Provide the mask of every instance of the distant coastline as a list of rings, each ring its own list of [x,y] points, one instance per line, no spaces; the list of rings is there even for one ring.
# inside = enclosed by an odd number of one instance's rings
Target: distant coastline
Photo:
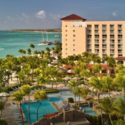
[[[52,32],[61,33],[61,29],[15,29],[11,30],[5,30],[8,31],[14,31],[27,32]]]

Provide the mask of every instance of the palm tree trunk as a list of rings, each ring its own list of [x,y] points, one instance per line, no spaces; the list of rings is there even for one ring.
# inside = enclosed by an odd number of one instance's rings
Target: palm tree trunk
[[[109,116],[109,117],[111,124],[112,125],[113,125],[110,113]]]
[[[29,125],[30,123],[30,96],[28,94],[29,98],[28,108],[28,112],[29,120]]]
[[[40,106],[42,103],[42,101],[41,101],[37,109],[37,122],[38,120],[38,110]]]
[[[102,110],[101,112],[101,117],[102,125],[103,125],[103,119]]]
[[[21,101],[20,104],[20,109],[22,116],[22,124],[24,125],[23,120],[23,113],[21,107]]]

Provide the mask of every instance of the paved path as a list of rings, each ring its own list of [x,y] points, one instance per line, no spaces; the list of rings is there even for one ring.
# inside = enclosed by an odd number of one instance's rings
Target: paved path
[[[2,112],[2,118],[6,120],[8,123],[8,125],[19,125],[19,123],[14,119],[11,107],[11,102],[9,98],[8,100],[5,104],[4,109]]]

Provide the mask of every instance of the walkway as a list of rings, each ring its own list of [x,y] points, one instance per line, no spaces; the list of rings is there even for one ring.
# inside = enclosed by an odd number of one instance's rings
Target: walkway
[[[11,101],[8,97],[8,101],[7,101],[4,106],[4,110],[2,112],[2,118],[6,120],[8,123],[8,125],[19,125],[19,123],[14,119],[11,107]]]

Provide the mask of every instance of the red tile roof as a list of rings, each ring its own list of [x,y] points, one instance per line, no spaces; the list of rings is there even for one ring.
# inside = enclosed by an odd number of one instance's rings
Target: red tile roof
[[[72,69],[73,67],[72,68],[71,64],[64,66],[65,69]],[[75,66],[77,66],[76,64]]]
[[[110,69],[111,70],[115,68],[111,67],[107,66],[109,65],[102,64],[101,67],[105,69]],[[93,67],[93,64],[88,64],[88,67],[91,68]]]
[[[114,58],[117,60],[125,60],[125,57],[116,57],[118,58]]]
[[[86,19],[79,16],[75,14],[73,14],[66,17],[60,19],[62,20],[86,20]]]

